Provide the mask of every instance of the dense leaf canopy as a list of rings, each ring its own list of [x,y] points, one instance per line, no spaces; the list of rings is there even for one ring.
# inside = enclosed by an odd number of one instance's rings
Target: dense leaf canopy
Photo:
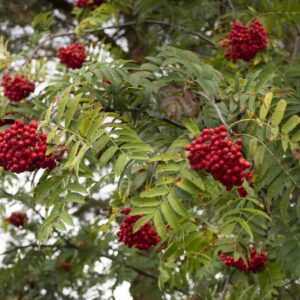
[[[12,76],[21,75],[34,84],[36,90],[23,100],[11,101],[6,85],[14,94],[18,86],[29,86],[24,79],[4,82],[0,96],[0,208],[3,240],[8,240],[1,256],[0,283],[0,299],[107,299],[107,291],[129,281],[132,299],[158,299],[298,299],[300,292],[300,166],[300,59],[300,5],[297,0],[222,0],[108,0],[93,6],[77,7],[72,1],[30,0],[25,2],[2,0],[0,4],[0,72]],[[221,126],[226,130],[230,144],[242,138],[241,156],[251,163],[252,178],[227,189],[208,170],[194,170],[190,165],[186,146],[199,137],[205,128],[215,128]],[[224,42],[233,22],[238,20],[250,26],[255,21],[260,21],[267,35],[267,42],[252,59],[229,60],[224,49]],[[14,163],[30,169],[22,159],[7,164],[27,141],[14,148],[13,135],[1,133],[11,127],[16,118],[27,124],[32,120],[37,120],[39,136],[33,129],[30,139],[40,156],[28,157],[29,164],[41,157],[54,160],[55,168],[36,169],[19,174]],[[118,241],[118,228],[125,218],[121,211],[124,206],[131,209],[130,215],[139,215],[133,227],[134,233],[149,225],[159,235],[159,243],[147,250],[131,248]],[[252,247],[267,257],[266,264],[256,272],[244,272],[225,265],[220,258],[221,253],[228,254],[251,270],[248,258]],[[57,49],[75,42],[85,45],[85,61],[80,68],[71,66],[69,61],[56,58]],[[21,211],[28,216],[20,221],[17,214],[8,218],[13,211]],[[79,45],[64,51],[62,55],[74,55]],[[35,143],[47,135],[47,149]],[[257,40],[254,33],[244,33],[252,38],[250,48]],[[214,159],[208,154],[206,160]]]

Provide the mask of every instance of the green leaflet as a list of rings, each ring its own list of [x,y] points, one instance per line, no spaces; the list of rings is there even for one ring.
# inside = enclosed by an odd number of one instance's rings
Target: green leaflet
[[[168,150],[170,150],[171,153],[171,149],[173,152],[175,148],[183,148],[187,145],[189,144],[189,140],[187,139],[177,138],[179,139],[174,140],[174,141],[170,146]]]
[[[133,197],[130,201],[132,205],[140,207],[156,207],[160,205],[162,201],[156,198],[148,198],[142,197],[144,198],[138,197]]]
[[[78,154],[74,159],[71,165],[71,167],[75,169],[76,174],[78,177],[79,166],[81,162],[81,161],[86,153],[89,147],[85,144],[80,150]]]
[[[153,220],[155,228],[157,231],[160,237],[165,240],[168,237],[167,234],[166,230],[165,225],[162,218],[161,213],[159,210],[156,210],[154,214]]]
[[[240,218],[236,218],[238,219],[238,221],[244,230],[249,234],[251,242],[252,240],[253,242],[253,234],[251,229],[248,223],[244,220]]]
[[[79,148],[79,147],[81,144],[80,140],[79,142],[78,140],[72,147],[70,154],[69,154],[67,162],[65,164],[64,169],[66,169],[70,168],[73,163],[73,161],[78,152]]]
[[[170,205],[176,213],[182,216],[183,217],[188,218],[189,215],[188,212],[184,206],[178,198],[172,193],[171,192],[168,196],[168,200]]]
[[[113,165],[113,170],[116,176],[120,176],[126,164],[127,159],[127,155],[125,153],[121,153],[115,162],[114,167]]]
[[[276,127],[271,127],[270,130],[269,134],[269,138],[271,141],[275,140],[278,136],[279,132],[279,128],[278,126]]]
[[[289,137],[286,135],[282,135],[281,139],[283,151],[286,152],[288,148],[289,144]]]
[[[179,165],[175,163],[168,163],[166,164],[159,164],[157,168],[156,169],[156,174],[167,172],[176,172],[180,170],[180,165]]]
[[[193,184],[199,188],[204,191],[205,190],[205,186],[203,181],[202,180],[196,172],[192,170],[184,168],[181,168],[180,171],[180,175],[181,173],[182,177],[188,180],[193,183]]]
[[[120,148],[124,150],[129,150],[127,149],[133,150],[134,148],[134,151],[139,151],[152,152],[154,151],[152,147],[151,146],[141,142],[137,142],[133,143],[127,143],[121,146]]]
[[[241,208],[241,210],[247,212],[251,213],[255,215],[260,215],[270,220],[271,220],[271,218],[268,214],[267,215],[264,211],[252,208]]]
[[[155,156],[150,159],[149,162],[163,161],[176,160],[174,161],[183,160],[184,156],[184,154],[176,152],[177,153],[166,153],[158,155]]]
[[[199,189],[193,184],[189,181],[185,179],[181,180],[179,180],[176,184],[177,187],[185,191],[194,196],[198,194],[196,193],[199,193]]]
[[[60,215],[61,218],[63,222],[64,222],[70,226],[74,226],[74,222],[73,221],[72,216],[65,211],[62,211]]]
[[[163,202],[161,206],[161,210],[165,218],[168,223],[174,230],[178,230],[179,228],[178,218],[174,212],[171,206],[167,202]]]
[[[72,191],[75,192],[81,193],[83,194],[87,194],[87,191],[85,187],[78,182],[73,182],[75,183],[70,183],[67,185],[67,189]]]
[[[137,215],[142,214],[146,215],[150,214],[154,214],[156,210],[156,208],[152,207],[141,207],[135,208],[137,207],[133,208],[132,209],[130,215]]]
[[[283,118],[287,104],[287,102],[283,99],[281,99],[278,103],[276,107],[274,112],[273,113],[271,119],[271,123],[273,127],[275,127],[279,125]]]
[[[108,148],[102,155],[99,162],[100,167],[104,167],[109,161],[118,150],[118,147],[116,146],[112,146]]]
[[[73,86],[70,86],[70,87],[66,89],[67,90],[63,93],[62,97],[58,98],[58,106],[56,114],[56,118],[55,118],[57,123],[61,121],[62,118],[67,104],[70,99],[71,101],[69,94]]]
[[[143,198],[148,197],[156,197],[165,195],[169,192],[169,188],[168,188],[165,186],[160,186],[158,187],[150,188],[150,189],[146,191],[141,193],[140,196],[141,197]]]
[[[293,135],[291,140],[293,141],[291,142],[299,142],[300,140],[300,128],[299,131],[298,129],[294,135]]]
[[[109,142],[110,138],[106,135],[103,135],[95,141],[92,147],[92,151],[96,153],[100,152],[107,144]]]
[[[249,155],[252,159],[254,157],[257,149],[257,139],[250,139],[249,144]]]
[[[283,134],[286,134],[293,130],[294,128],[300,124],[300,117],[296,115],[294,115],[288,119],[284,124],[282,127],[282,130],[281,130]]]
[[[65,199],[66,202],[84,203],[85,197],[82,195],[78,193],[68,193]]]
[[[155,185],[157,186],[170,184],[174,182],[177,179],[173,176],[160,176],[156,181]]]
[[[127,152],[128,157],[131,159],[138,160],[147,161],[149,160],[149,156],[144,152],[134,151],[136,152]]]
[[[195,251],[199,249],[201,249],[201,245],[205,242],[205,240],[201,234],[202,233],[196,232],[194,232],[187,237],[186,242],[186,250],[189,251]]]
[[[191,134],[193,134],[195,137],[199,135],[200,133],[200,129],[198,127],[197,123],[193,120],[189,118],[184,118],[182,121],[182,122]]]
[[[35,16],[31,24],[32,28],[37,32],[43,32],[48,30],[53,23],[53,14],[52,16],[51,12],[42,12],[44,13],[39,13],[39,14]]]
[[[263,146],[257,146],[257,149],[254,157],[255,165],[258,166],[262,165],[263,161],[264,161],[265,147]]]
[[[73,119],[75,113],[77,109],[79,103],[81,99],[81,95],[79,95],[74,98],[72,98],[67,102],[65,114],[64,113],[65,121],[65,128],[69,128],[69,126],[71,122]]]
[[[134,233],[139,230],[142,226],[149,222],[153,217],[153,215],[151,214],[147,214],[149,215],[146,215],[142,217],[136,221],[133,227],[133,233]]]

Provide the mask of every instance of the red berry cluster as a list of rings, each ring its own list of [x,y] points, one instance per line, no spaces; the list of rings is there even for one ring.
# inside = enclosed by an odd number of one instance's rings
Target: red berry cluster
[[[4,90],[4,95],[11,101],[17,102],[22,100],[28,97],[35,89],[35,85],[24,77],[23,75],[18,75],[14,77],[8,76],[10,75],[5,74],[2,79],[2,80],[1,84]]]
[[[265,30],[261,22],[257,20],[255,20],[248,26],[242,24],[238,21],[233,22],[231,26],[231,31],[226,35],[227,39],[220,44],[225,48],[225,56],[228,60],[232,60],[241,59],[245,61],[250,61],[255,57],[257,53],[262,51],[267,48],[267,35]]]
[[[5,219],[8,222],[13,225],[17,227],[24,227],[25,224],[27,220],[27,216],[26,213],[20,212],[13,212],[10,216]]]
[[[71,271],[73,267],[73,264],[69,262],[64,262],[62,263],[61,263],[58,265],[57,266],[58,269],[61,269],[67,271]]]
[[[57,165],[55,159],[50,155],[46,155],[47,143],[46,144],[47,136],[45,133],[37,134],[36,131],[38,126],[37,122],[33,120],[26,126],[21,120],[17,120],[10,127],[0,132],[0,166],[4,168],[7,171],[11,171],[17,173],[21,173],[27,171],[33,171],[40,168],[53,168]]]
[[[76,5],[78,8],[82,8],[89,7],[89,9],[94,9],[98,6],[100,5],[105,1],[103,0],[77,0]]]
[[[253,272],[253,273],[262,271],[265,265],[267,258],[267,254],[263,252],[259,253],[258,254],[255,248],[256,247],[251,247],[250,250],[250,255],[246,255],[247,265],[242,258],[237,259],[239,260],[234,260],[234,258],[230,255],[224,253],[220,254],[220,260],[225,264],[228,266],[233,267],[239,270],[239,271],[248,272]]]
[[[128,215],[124,219],[122,224],[120,225],[118,233],[117,233],[119,241],[127,245],[129,248],[134,247],[140,250],[146,250],[160,242],[160,239],[155,229],[153,229],[149,223],[142,226],[137,232],[133,233],[133,227],[136,221],[142,217],[142,215],[128,216],[131,210],[130,208],[125,208],[121,210],[121,214]]]
[[[60,62],[66,64],[68,68],[74,69],[81,68],[83,63],[84,62],[86,57],[85,54],[85,47],[81,43],[77,42],[64,47],[61,47],[57,53],[57,56],[60,60]]]
[[[185,149],[190,152],[188,155],[189,162],[194,170],[203,170],[208,173],[211,173],[215,180],[220,181],[226,188],[229,192],[234,186],[239,186],[243,184],[245,178],[250,181],[252,176],[252,171],[246,171],[246,169],[250,167],[250,163],[246,160],[242,158],[241,148],[242,148],[242,139],[237,139],[235,144],[228,139],[225,127],[222,125],[216,128],[204,129],[202,132],[200,137],[192,142],[189,146],[188,144]]]

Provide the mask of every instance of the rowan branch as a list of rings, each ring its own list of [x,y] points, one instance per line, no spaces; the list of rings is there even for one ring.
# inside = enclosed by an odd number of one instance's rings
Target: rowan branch
[[[142,23],[152,25],[158,25],[173,28],[185,33],[195,36],[204,41],[217,50],[218,46],[205,35],[199,32],[189,30],[182,26],[163,21],[155,20],[146,20]],[[73,31],[66,32],[50,35],[44,39],[39,42],[33,50],[25,64],[31,61],[36,54],[39,49],[43,47],[46,43],[51,41],[56,38],[76,35],[76,33],[73,29]],[[85,30],[82,32],[87,34],[102,31],[109,29],[119,29],[134,26],[140,24],[136,21],[129,21],[122,24],[111,25],[107,26],[103,26],[99,28]]]

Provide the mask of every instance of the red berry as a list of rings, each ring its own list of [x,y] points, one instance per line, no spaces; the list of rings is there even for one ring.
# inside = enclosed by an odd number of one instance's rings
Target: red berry
[[[47,143],[46,144],[47,136],[45,133],[40,134],[36,133],[38,125],[36,121],[31,121],[27,127],[21,120],[16,120],[15,123],[8,128],[0,132],[0,166],[4,168],[4,170],[19,173],[27,171],[31,172],[41,168],[55,168],[57,159],[51,155],[46,155]]]
[[[250,167],[250,163],[242,158],[241,147],[242,140],[237,138],[236,145],[228,139],[225,127],[223,125],[216,128],[202,130],[201,136],[190,143],[192,144],[186,147],[186,151],[190,151],[187,157],[191,165],[194,170],[203,170],[213,176],[215,180],[219,181],[225,186],[228,191],[232,190],[233,186],[241,186],[245,177],[246,181],[251,179],[250,172],[244,172],[244,170]]]
[[[35,85],[24,77],[23,75],[18,75],[14,77],[8,76],[10,75],[5,74],[2,79],[2,80],[1,84],[3,88],[4,94],[9,100],[14,102],[18,102],[28,97],[35,89]]]
[[[136,221],[142,217],[142,215],[129,216],[130,210],[132,209],[128,208],[121,209],[121,213],[127,215],[124,219],[122,224],[121,224],[117,233],[118,239],[121,243],[121,241],[129,247],[129,248],[134,247],[140,250],[146,250],[153,246],[154,246],[160,242],[160,239],[157,234],[156,230],[151,227],[150,223],[147,223],[144,225],[137,231],[133,234],[133,227]]]
[[[246,255],[247,265],[240,257],[238,260],[234,260],[234,258],[230,255],[223,253],[221,253],[219,257],[222,262],[228,266],[234,267],[240,271],[247,272],[254,272],[252,273],[260,272],[262,271],[265,265],[267,258],[267,254],[263,252],[257,254],[255,247],[251,247],[250,250],[250,255]]]
[[[237,190],[240,197],[246,197],[248,193],[247,192],[245,188],[240,188]]]
[[[102,4],[105,1],[103,0],[77,0],[76,2],[76,6],[79,8],[83,8],[87,7],[92,10],[93,9],[94,9],[98,6]]]
[[[5,219],[8,222],[12,225],[13,225],[17,227],[24,227],[25,224],[28,218],[27,217],[26,213],[20,212],[13,212],[10,216]]]
[[[249,26],[244,25],[238,21],[233,22],[231,26],[231,31],[225,36],[228,38],[222,41],[221,46],[225,48],[225,56],[228,60],[232,60],[241,59],[245,61],[250,61],[255,57],[257,53],[262,51],[267,48],[267,35],[265,30],[261,22],[256,20],[251,22]]]
[[[60,60],[60,62],[66,64],[68,68],[74,69],[81,68],[83,63],[85,60],[85,48],[82,44],[77,42],[70,45],[69,46],[61,47],[57,53],[57,56]]]
[[[65,263],[61,263],[56,267],[59,269],[61,269],[67,271],[71,271],[73,267],[73,264],[69,262],[63,262]]]

